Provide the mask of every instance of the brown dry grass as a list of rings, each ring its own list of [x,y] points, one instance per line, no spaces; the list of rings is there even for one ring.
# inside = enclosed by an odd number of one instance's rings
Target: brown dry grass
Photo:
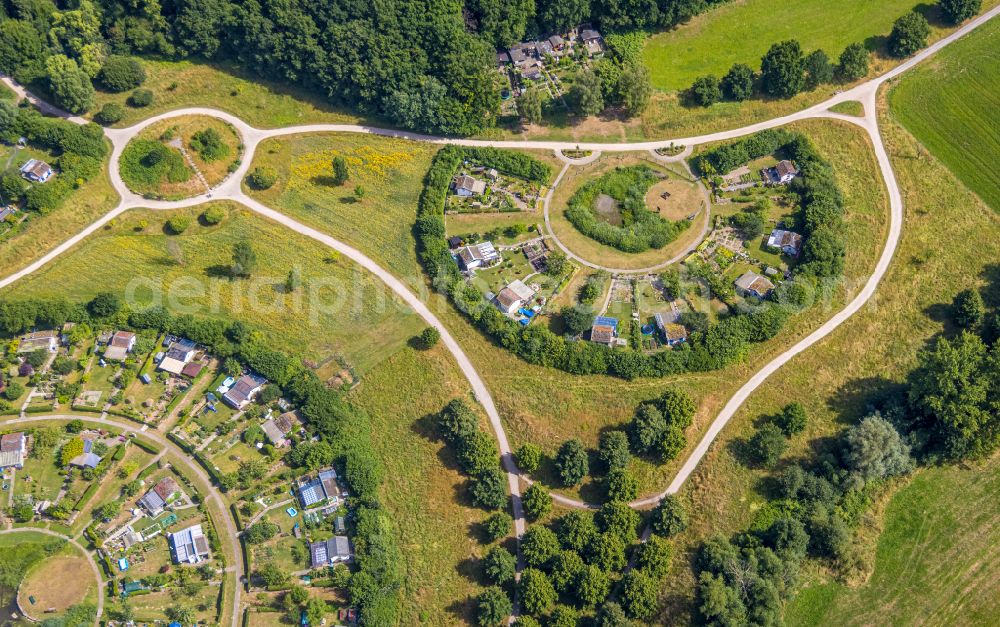
[[[84,600],[91,589],[95,589],[98,584],[88,561],[80,555],[60,555],[45,559],[26,576],[19,589],[19,603],[23,609],[37,619],[43,618],[50,609],[55,613],[62,612]],[[31,604],[28,597],[34,597],[35,603]]]

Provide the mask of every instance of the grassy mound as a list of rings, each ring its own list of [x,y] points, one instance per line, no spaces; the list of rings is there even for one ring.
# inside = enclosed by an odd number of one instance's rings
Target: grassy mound
[[[653,170],[643,165],[618,168],[581,187],[570,199],[566,217],[583,234],[601,243],[618,249],[624,252],[637,253],[653,248],[658,249],[672,241],[690,224],[686,221],[674,223],[663,219],[645,206],[645,193],[659,179]]]

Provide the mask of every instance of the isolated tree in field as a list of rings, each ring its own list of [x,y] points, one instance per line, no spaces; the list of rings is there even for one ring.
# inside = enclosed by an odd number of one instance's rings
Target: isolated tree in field
[[[487,509],[500,509],[507,503],[506,475],[497,468],[490,468],[479,473],[471,482],[470,491],[473,503],[478,506]]]
[[[856,80],[864,77],[868,74],[870,53],[862,43],[854,43],[847,46],[839,57],[838,72],[841,78],[848,81]]]
[[[555,466],[558,474],[564,485],[568,487],[578,485],[589,471],[589,464],[587,452],[580,441],[576,439],[570,439],[563,443],[558,452],[555,459]]]
[[[218,225],[226,216],[225,210],[218,206],[211,206],[202,213],[201,220],[207,225]]]
[[[440,333],[438,329],[434,327],[427,327],[420,333],[419,337],[420,345],[425,349],[429,349],[435,346],[440,340]]]
[[[25,389],[21,383],[15,380],[9,380],[2,393],[5,399],[12,401],[16,400],[24,393]]]
[[[232,272],[233,276],[244,278],[248,277],[255,271],[257,264],[257,259],[256,254],[249,242],[243,240],[233,244],[233,261]]]
[[[204,161],[209,162],[217,161],[227,156],[229,152],[229,148],[223,140],[221,134],[214,128],[210,127],[196,132],[192,135],[190,142],[191,149],[198,153]]]
[[[546,257],[546,268],[544,272],[547,276],[558,277],[562,275],[567,269],[569,265],[566,255],[558,251],[554,251]]]
[[[542,615],[548,612],[557,600],[557,594],[551,582],[545,573],[534,568],[526,568],[522,573],[519,585],[520,598],[524,612],[530,615]]]
[[[748,450],[753,460],[763,467],[768,468],[773,467],[778,461],[787,448],[787,442],[783,433],[777,425],[768,423],[761,426],[751,438],[748,443]]]
[[[252,189],[261,190],[269,189],[276,183],[278,176],[277,172],[272,168],[268,166],[260,166],[255,168],[247,177],[247,182]]]
[[[153,102],[154,98],[153,92],[147,89],[136,89],[129,97],[127,100],[128,105],[135,108],[142,108],[150,106]]]
[[[513,523],[512,517],[507,512],[495,512],[486,518],[483,524],[483,529],[487,539],[490,542],[498,540],[510,534]]]
[[[738,63],[733,65],[727,73],[722,79],[720,85],[725,97],[734,101],[743,101],[748,99],[753,95],[754,83],[754,72],[749,66],[745,64]]]
[[[563,320],[569,333],[573,335],[580,335],[590,329],[593,323],[595,314],[593,308],[588,305],[580,303],[572,306],[563,307],[560,312]]]
[[[607,471],[625,468],[630,460],[630,454],[627,435],[623,431],[617,430],[611,430],[601,434],[599,442],[598,456]]]
[[[503,585],[514,580],[516,569],[516,558],[512,553],[502,546],[493,546],[483,559],[483,564],[484,572],[489,580],[496,585]]]
[[[909,399],[918,424],[926,427],[934,442],[948,458],[955,460],[981,456],[993,450],[997,444],[998,418],[988,399],[994,398],[1000,386],[996,380],[1000,367],[1000,349],[994,348],[991,355],[980,337],[968,332],[964,332],[955,339],[941,338],[929,349],[920,354],[918,367],[911,376]]]
[[[476,605],[476,618],[478,627],[495,627],[505,622],[512,612],[512,603],[504,591],[496,586],[485,589],[477,598]]]
[[[92,105],[94,94],[94,90],[90,77],[79,67],[75,61],[61,54],[49,56],[45,63],[46,71],[50,89],[56,104],[67,111],[77,114],[86,112]]]
[[[517,100],[518,110],[524,122],[532,124],[539,124],[542,120],[543,106],[541,94],[539,90],[535,88],[527,88]]]
[[[528,473],[534,472],[538,467],[541,461],[542,455],[541,449],[536,444],[526,443],[517,450],[515,455],[518,468],[522,471]]]
[[[578,73],[570,93],[570,98],[577,112],[584,116],[596,115],[604,109],[604,100],[601,78],[592,70],[587,68]]]
[[[865,418],[857,425],[850,427],[845,436],[845,461],[848,468],[859,475],[863,480],[882,479],[908,473],[913,470],[914,463],[910,453],[910,447],[903,441],[898,432],[890,422],[876,414]]]
[[[629,435],[633,450],[638,454],[644,454],[653,451],[662,438],[667,429],[668,424],[661,411],[653,403],[644,403],[639,406],[633,419],[629,425]]]
[[[332,161],[332,171],[333,169],[332,181],[335,186],[341,186],[346,182],[349,176],[348,164],[343,156],[336,156]]]
[[[120,121],[124,118],[125,112],[124,108],[119,103],[105,103],[99,111],[95,114],[94,118],[97,123],[107,126],[114,124]]]
[[[978,14],[981,8],[981,0],[939,0],[938,4],[942,15],[945,21],[951,24],[958,24]]]
[[[650,521],[650,525],[654,533],[664,537],[671,537],[687,529],[688,520],[685,508],[675,495],[666,495],[653,511]]]
[[[695,104],[705,107],[709,106],[719,101],[722,96],[719,80],[714,75],[706,75],[696,79],[689,90],[691,101]]]
[[[621,97],[625,110],[629,117],[634,117],[643,113],[648,106],[652,93],[652,87],[648,69],[640,63],[634,63],[626,66],[622,71],[618,80],[618,91]]]
[[[911,55],[926,46],[928,37],[930,33],[930,27],[925,17],[914,11],[900,17],[894,24],[888,40],[889,53],[898,58],[902,58]]]
[[[100,81],[107,90],[113,92],[122,92],[138,88],[146,79],[146,74],[141,64],[134,58],[112,54],[105,62],[100,73]]]
[[[808,55],[805,60],[806,74],[806,89],[813,89],[822,84],[829,83],[833,80],[834,69],[826,53],[822,50],[815,50]]]
[[[301,270],[296,266],[291,268],[285,282],[285,292],[292,292],[299,289],[302,285]]]
[[[545,489],[535,482],[525,492],[523,496],[523,503],[526,514],[530,520],[537,520],[548,514],[552,508],[552,497]]]
[[[805,82],[805,61],[801,47],[797,40],[787,40],[773,45],[762,58],[761,71],[761,82],[763,91],[770,96],[782,98],[789,98],[799,93],[803,89]]]
[[[175,216],[167,220],[166,225],[167,229],[170,234],[177,235],[182,234],[191,225],[191,219],[186,216]],[[152,151],[149,156],[163,154],[158,151]]]
[[[557,537],[553,531],[547,527],[539,525],[530,526],[522,537],[521,548],[524,558],[529,566],[541,568],[560,552],[560,545]]]
[[[984,301],[979,291],[975,289],[966,289],[959,293],[955,298],[953,308],[955,321],[960,327],[971,330],[977,329],[982,323],[986,314]]]
[[[790,437],[804,430],[807,424],[808,418],[805,408],[799,402],[794,402],[785,406],[780,414],[776,416],[774,422],[779,426],[786,436]]]

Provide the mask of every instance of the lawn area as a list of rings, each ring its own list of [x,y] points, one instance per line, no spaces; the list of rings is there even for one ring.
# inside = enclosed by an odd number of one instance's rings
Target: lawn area
[[[239,116],[248,123],[260,128],[279,127],[317,122],[340,123],[355,123],[363,121],[357,114],[338,109],[321,97],[290,85],[270,82],[257,75],[245,75],[234,64],[187,61],[163,61],[140,59],[148,75],[143,87],[154,93],[154,102],[148,107],[138,109],[125,106],[126,116],[117,126],[128,126],[159,113],[185,107],[204,106],[220,109]],[[104,103],[113,102],[125,105],[129,92],[114,94],[97,91],[91,113],[96,113]]]
[[[1000,21],[991,20],[968,36],[948,47],[907,74],[889,93],[889,101],[894,115],[918,140],[922,145],[944,163],[967,186],[996,211],[1000,211],[1000,121],[996,114],[1000,104]]]
[[[221,120],[207,116],[183,116],[160,121],[144,129],[126,148],[120,160],[122,177],[131,190],[147,197],[160,197],[168,199],[180,199],[206,192],[206,185],[212,187],[223,181],[236,166],[241,156],[242,139],[232,126]],[[183,155],[182,147],[204,179],[200,179]],[[155,153],[161,155],[155,163],[151,163]]]
[[[4,556],[4,575],[3,582],[0,586],[0,601],[6,609],[14,599],[17,586],[24,576],[28,572],[38,563],[51,555],[59,553],[65,549],[66,541],[36,532],[28,531],[0,535],[0,549]]]
[[[804,404],[810,417],[806,431],[792,440],[786,458],[809,453],[822,439],[864,416],[871,396],[901,380],[915,364],[917,352],[947,327],[934,312],[963,289],[995,280],[996,260],[1000,252],[1000,218],[974,196],[936,158],[921,150],[915,139],[891,120],[892,111],[882,116],[883,133],[904,198],[906,223],[896,258],[873,301],[816,346],[792,359],[752,395],[712,447],[681,493],[691,512],[691,528],[679,537],[679,553],[687,558],[700,541],[712,533],[730,533],[747,527],[764,500],[759,491],[764,473],[744,467],[734,458],[732,443],[751,434],[754,419],[773,413],[793,399]],[[942,551],[975,551],[976,542],[988,543],[996,499],[964,518],[963,525],[985,524],[963,543],[964,527],[948,529],[955,537],[929,541],[926,536],[909,537],[903,554],[889,558],[906,526],[925,523],[929,535],[947,513],[930,510],[934,498],[948,499],[956,520],[962,520],[961,490],[975,490],[980,481],[995,481],[995,470],[960,469],[923,470],[888,506],[885,527],[888,533],[877,553],[872,540],[863,567],[876,569],[868,591],[864,586],[837,601],[830,590],[810,591],[798,607],[793,603],[794,616],[804,624],[839,624],[857,619],[857,623],[911,624],[917,622],[975,624],[964,618],[932,617],[922,612],[932,604],[949,602],[956,591],[971,590],[963,599],[971,612],[992,612],[994,600],[977,597],[967,569],[949,567],[949,576],[939,576],[923,559],[949,565],[948,557],[931,546],[918,557],[914,549],[925,542],[943,542]],[[673,616],[690,612],[694,585],[690,568],[677,569],[666,587]],[[995,577],[981,550],[974,559],[955,554],[955,559],[977,563],[986,585],[995,585]],[[863,609],[882,612],[880,616],[852,614],[847,605],[864,599],[878,604]],[[862,525],[865,535],[876,535],[883,522],[877,519]],[[918,515],[908,503],[929,503]],[[952,481],[965,482],[966,488],[946,488]],[[921,486],[943,481],[940,487],[926,490]],[[835,615],[842,601],[847,614]],[[905,575],[906,579],[894,583],[887,580]],[[898,560],[910,561],[904,572]],[[976,478],[982,471],[994,478]],[[955,246],[955,241],[977,244]],[[901,594],[916,597],[903,600]]]
[[[637,269],[657,265],[692,247],[700,237],[706,206],[700,187],[688,174],[681,175],[656,162],[646,153],[615,153],[604,156],[590,164],[571,168],[556,189],[550,204],[549,217],[553,232],[566,247],[585,260],[607,267],[621,269]],[[637,253],[628,253],[598,242],[579,231],[565,216],[570,198],[584,185],[621,166],[632,166],[639,164],[645,165],[667,176],[666,182],[652,184],[646,197],[646,206],[652,211],[659,211],[664,219],[676,222],[694,214],[695,218],[673,241],[658,249],[653,248]],[[665,200],[659,196],[668,188],[671,195]]]
[[[846,279],[827,302],[791,319],[777,338],[755,347],[745,362],[718,371],[628,382],[604,376],[573,376],[554,369],[530,365],[488,341],[452,308],[435,300],[434,306],[464,348],[488,386],[498,406],[513,447],[532,441],[552,453],[566,438],[579,437],[587,446],[596,446],[600,430],[629,421],[638,403],[658,395],[667,387],[675,384],[692,394],[700,405],[688,434],[688,449],[692,448],[718,410],[736,388],[768,360],[805,335],[842,306],[848,296],[855,294],[871,271],[884,244],[888,216],[883,186],[872,182],[880,181],[866,136],[846,123],[816,120],[791,126],[809,136],[823,156],[833,164],[837,179],[845,194],[848,250]],[[687,454],[683,454],[665,466],[639,460],[633,463],[643,494],[664,488]]]
[[[495,245],[511,245],[515,243],[525,241],[539,236],[539,230],[526,231],[512,237],[505,234],[504,229],[517,225],[522,225],[528,228],[536,226],[544,230],[544,217],[541,212],[510,212],[508,213],[484,213],[446,214],[446,223],[447,236],[466,236],[470,234],[477,233],[486,239],[486,234],[492,231],[500,231],[500,236],[492,240]]]
[[[653,85],[660,89],[674,91],[685,89],[698,77],[707,74],[724,75],[734,63],[746,63],[757,70],[761,58],[772,44],[787,39],[797,39],[806,51],[821,48],[834,60],[849,43],[864,42],[870,48],[879,49],[884,44],[878,36],[888,34],[897,18],[916,7],[915,0],[886,0],[874,3],[867,0],[844,0],[835,4],[821,0],[810,0],[784,5],[775,5],[764,0],[741,0],[722,5],[694,18],[690,22],[675,29],[659,33],[649,39],[643,51],[644,61],[650,72]]]
[[[402,278],[420,277],[411,227],[415,219],[417,202],[423,186],[423,181],[437,148],[423,143],[355,134],[306,134],[268,140],[259,146],[252,166],[270,166],[279,173],[277,184],[265,191],[246,190],[265,204],[339,239],[354,242],[377,262]],[[332,158],[343,155],[348,164],[349,178],[342,187],[331,185]],[[360,201],[355,198],[354,190],[360,184],[366,193]]]
[[[50,557],[34,567],[25,577],[19,589],[19,603],[34,619],[51,618],[51,613],[58,614],[82,602],[90,595],[96,599],[97,587],[103,583],[97,580],[87,559],[75,549],[68,547],[66,554]],[[51,584],[59,581],[59,585]]]
[[[808,625],[937,624],[990,625],[1000,611],[1000,598],[995,593],[996,582],[1000,579],[1000,561],[983,558],[994,553],[1000,541],[1000,512],[996,498],[1000,488],[1000,456],[968,469],[951,466],[925,469],[894,496],[885,513],[885,527],[879,539],[873,576],[863,585],[853,588],[834,582],[815,582],[800,593],[787,609],[787,624]]]
[[[76,190],[57,208],[45,216],[33,212],[15,229],[4,234],[0,239],[0,275],[5,276],[16,270],[23,268],[78,232],[102,215],[113,209],[119,197],[110,184],[106,167],[101,174],[86,182]]]
[[[32,495],[37,499],[53,500],[57,495],[64,481],[64,477],[61,473],[61,469],[57,464],[61,443],[50,451],[37,457],[32,453],[25,462],[23,468],[17,471],[15,483],[13,487],[15,495]]]
[[[139,211],[127,214],[120,222],[92,237],[39,272],[14,284],[4,293],[5,297],[59,296],[78,302],[89,300],[97,291],[116,290],[134,307],[158,302],[173,310],[231,320],[240,319],[261,330],[266,341],[277,348],[318,361],[340,354],[362,372],[392,353],[423,327],[419,319],[387,294],[383,287],[347,260],[329,261],[329,249],[281,226],[227,204],[218,204],[227,215],[219,225],[206,228],[193,219],[204,207],[176,212]],[[257,256],[257,270],[251,279],[235,281],[230,278],[233,243],[242,240],[252,243]],[[192,217],[192,226],[180,236],[164,235],[164,220],[179,214]],[[300,270],[303,288],[287,294],[283,286],[292,267]]]
[[[427,352],[405,348],[371,372],[362,386],[352,393],[352,400],[365,409],[372,420],[375,446],[386,467],[386,479],[382,487],[382,500],[396,526],[404,564],[399,624],[452,625],[472,617],[471,598],[481,589],[468,575],[476,569],[471,564],[487,550],[472,537],[473,525],[485,518],[485,512],[468,507],[462,477],[456,469],[453,455],[436,437],[428,416],[440,410],[452,397],[468,397],[470,389],[449,354],[441,345]]]

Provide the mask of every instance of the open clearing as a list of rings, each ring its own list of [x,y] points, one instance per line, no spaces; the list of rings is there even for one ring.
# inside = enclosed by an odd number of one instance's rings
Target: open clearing
[[[252,167],[272,166],[280,175],[274,186],[265,191],[245,190],[263,203],[339,239],[354,243],[376,261],[403,278],[417,280],[420,274],[411,227],[415,220],[417,202],[423,186],[423,181],[437,148],[424,143],[355,134],[333,134],[325,133],[276,138],[262,143],[257,150]],[[332,159],[342,155],[348,163],[349,178],[343,186],[331,184]],[[364,189],[364,197],[358,200],[353,193],[358,185]]]
[[[19,603],[23,609],[35,618],[39,619],[48,614],[62,612],[85,599],[89,591],[96,588],[97,583],[94,578],[94,574],[86,558],[79,555],[61,555],[46,559],[26,575],[19,590]],[[35,602],[31,603],[31,597]]]
[[[262,128],[277,127],[318,122],[341,123],[359,123],[362,116],[338,109],[319,96],[293,86],[268,82],[258,75],[250,76],[244,75],[237,66],[227,63],[210,63],[190,61],[162,61],[139,59],[148,75],[143,87],[154,93],[154,102],[146,108],[133,108],[125,105],[130,92],[114,94],[98,91],[91,112],[96,113],[106,102],[115,102],[125,106],[126,116],[116,126],[125,127],[156,114],[185,107],[204,106],[215,108],[237,115],[250,124]]]
[[[382,499],[394,522],[402,554],[403,579],[399,623],[405,625],[421,624],[450,625],[465,619],[472,620],[472,604],[466,601],[481,590],[469,575],[476,570],[469,563],[488,549],[474,542],[473,526],[485,517],[485,512],[468,506],[463,477],[457,470],[453,452],[437,438],[431,415],[441,410],[451,398],[470,398],[470,388],[448,352],[440,345],[429,351],[402,350],[369,373],[364,382],[351,397],[371,417],[374,444],[386,467],[386,480],[382,487]]]
[[[1000,108],[1000,21],[992,20],[908,73],[888,94],[893,114],[919,141],[948,167],[958,178],[996,211],[1000,212],[1000,120],[996,114]]]
[[[823,0],[805,0],[793,3],[776,3],[765,0],[740,0],[723,4],[693,19],[687,24],[651,37],[644,50],[644,61],[651,73],[651,79],[655,87],[669,91],[685,89],[698,77],[707,74],[723,75],[735,63],[743,63],[759,69],[760,59],[772,44],[788,39],[798,39],[805,51],[821,48],[834,60],[849,43],[862,42],[871,50],[881,50],[895,20],[919,5],[913,0],[883,0],[877,3],[866,0],[844,0],[834,3]],[[925,13],[933,24],[936,18],[936,8],[927,3]],[[873,59],[874,72],[880,72],[880,60]]]
[[[99,232],[40,271],[12,285],[4,294],[13,297],[58,296],[79,302],[91,299],[97,292],[113,290],[134,306],[162,305],[174,311],[245,321],[262,331],[266,342],[318,362],[340,355],[362,372],[392,353],[423,327],[419,318],[393,298],[385,287],[356,265],[344,259],[332,259],[328,248],[231,204],[217,203],[227,215],[218,226],[203,227],[196,218],[208,205],[177,211],[138,211],[126,213],[115,226]],[[231,273],[233,243],[243,240],[250,242],[257,255],[257,271],[248,279],[232,280]],[[164,221],[179,214],[191,218],[191,226],[179,237],[164,234]],[[284,283],[293,267],[301,274],[302,288],[288,292]]]
[[[947,327],[934,313],[963,289],[992,281],[995,299],[996,260],[1000,254],[1000,218],[962,186],[956,177],[889,118],[892,112],[881,116],[883,134],[904,198],[906,223],[896,257],[874,300],[819,344],[796,357],[761,386],[726,427],[680,494],[691,512],[691,527],[678,538],[678,551],[684,564],[702,540],[714,533],[732,533],[746,528],[764,501],[762,478],[768,473],[743,466],[733,454],[733,443],[752,434],[757,417],[773,414],[793,399],[802,402],[810,418],[805,432],[791,440],[786,459],[811,453],[825,438],[864,416],[871,396],[901,381],[915,364],[917,352]],[[801,601],[792,602],[788,624],[849,624],[857,615],[864,624],[975,623],[964,618],[932,618],[921,612],[937,603],[950,604],[970,581],[962,568],[949,569],[948,575],[929,568],[930,562],[948,563],[950,553],[971,568],[988,551],[992,511],[985,507],[970,512],[962,524],[971,526],[967,542],[962,528],[955,527],[955,544],[916,552],[918,537],[892,549],[888,543],[879,552],[885,573],[876,572],[867,587],[847,594],[842,606],[834,602],[832,589],[809,591]],[[941,513],[905,505],[909,499],[942,499],[957,507],[955,495],[960,490],[992,489],[994,510],[996,488],[973,488],[978,470],[970,469],[931,469],[922,471],[907,490],[914,490],[901,507],[890,501],[885,527],[891,532],[897,525],[942,524]],[[675,615],[691,612],[695,585],[690,567],[676,569],[667,584],[668,611]],[[866,568],[877,567],[874,538],[883,522],[871,519],[862,528]],[[973,592],[960,600],[970,613],[992,611],[994,600]],[[996,585],[992,564],[977,564],[985,585]],[[938,480],[965,482],[966,488],[929,487],[930,495],[918,495]],[[887,551],[905,551],[888,563]],[[953,242],[977,242],[977,246],[954,246]],[[904,599],[908,595],[925,595],[927,599]],[[964,479],[948,478],[953,473],[965,474]],[[900,613],[889,618],[883,614],[889,610]],[[899,543],[889,534],[883,542]],[[896,559],[908,564],[905,571]]]

